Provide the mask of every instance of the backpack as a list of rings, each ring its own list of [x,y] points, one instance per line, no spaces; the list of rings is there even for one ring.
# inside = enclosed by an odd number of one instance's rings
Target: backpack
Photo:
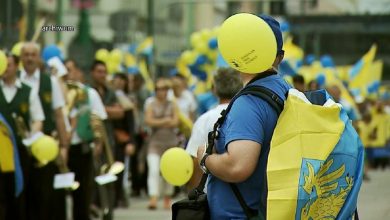
[[[231,184],[232,189],[243,209],[248,219],[268,219],[272,220],[289,219],[352,219],[356,213],[357,199],[363,177],[363,165],[364,157],[362,144],[345,111],[340,104],[335,103],[327,92],[323,90],[302,93],[294,89],[290,89],[284,102],[272,91],[264,87],[248,85],[238,93],[217,123],[222,124],[235,99],[242,95],[250,94],[261,98],[271,105],[279,116],[271,141],[267,167],[267,178],[268,192],[266,213],[259,213],[255,210],[251,210],[246,204],[235,184]]]

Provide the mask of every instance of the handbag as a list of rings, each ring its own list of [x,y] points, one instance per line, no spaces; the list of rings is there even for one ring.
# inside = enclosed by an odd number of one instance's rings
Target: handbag
[[[188,198],[181,200],[177,202],[172,205],[172,219],[175,220],[206,220],[210,219],[210,214],[208,205],[207,196],[203,191],[198,191],[198,189],[196,188],[190,192]]]

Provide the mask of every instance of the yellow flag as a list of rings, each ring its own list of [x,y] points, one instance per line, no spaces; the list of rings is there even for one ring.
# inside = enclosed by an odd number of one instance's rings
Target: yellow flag
[[[267,220],[295,219],[297,207],[297,204],[302,163],[304,158],[315,160],[324,161],[330,154],[338,142],[345,126],[339,117],[340,109],[336,104],[326,107],[317,105],[313,105],[304,101],[290,92],[283,111],[278,120],[272,139],[267,168],[268,187],[267,210]]]
[[[12,142],[11,135],[6,126],[0,120],[0,170],[3,172],[12,172],[15,170],[14,157],[14,147]]]
[[[365,87],[369,81],[371,77],[372,73],[371,74],[373,62],[377,49],[377,48],[376,44],[373,44],[370,49],[362,58],[360,62],[362,62],[360,67],[356,73],[352,74],[350,81],[349,86],[351,89]]]
[[[143,58],[139,63],[139,69],[140,73],[145,81],[146,87],[149,91],[153,91],[154,90],[154,86],[153,81],[151,78],[147,68],[146,62]]]

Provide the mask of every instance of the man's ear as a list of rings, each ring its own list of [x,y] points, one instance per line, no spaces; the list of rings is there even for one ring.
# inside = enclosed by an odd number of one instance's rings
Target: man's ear
[[[278,60],[278,65],[281,63],[284,57],[284,53],[282,53],[277,56]]]
[[[277,56],[273,64],[274,67],[277,68],[283,59],[284,57],[284,53],[282,53],[278,55]]]

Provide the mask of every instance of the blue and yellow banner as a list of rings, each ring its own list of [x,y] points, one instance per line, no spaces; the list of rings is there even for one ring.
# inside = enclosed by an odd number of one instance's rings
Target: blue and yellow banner
[[[13,131],[4,118],[0,112],[0,168],[0,172],[14,172],[15,176],[15,196],[19,196],[23,189],[23,176],[16,142]]]
[[[351,218],[356,208],[356,202],[362,179],[363,149],[359,139],[346,113],[339,104],[334,103],[324,90],[313,92],[309,97],[295,90],[290,90],[288,98],[285,104],[284,110],[280,116],[272,138],[267,170],[268,186],[267,211],[267,220],[288,219],[347,219]]]

